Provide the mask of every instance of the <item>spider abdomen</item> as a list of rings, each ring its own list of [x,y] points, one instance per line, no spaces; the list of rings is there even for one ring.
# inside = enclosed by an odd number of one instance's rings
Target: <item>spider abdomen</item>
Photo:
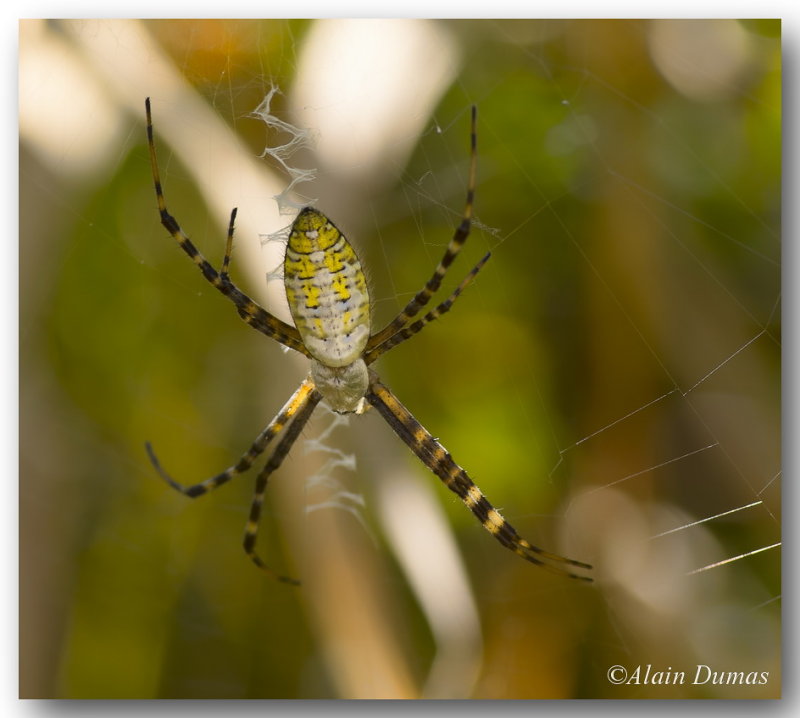
[[[299,213],[292,226],[284,259],[284,284],[288,303],[295,325],[312,357],[327,367],[342,367],[351,364],[362,355],[370,334],[370,307],[366,279],[355,251],[346,238],[325,215],[313,208],[307,206]]]

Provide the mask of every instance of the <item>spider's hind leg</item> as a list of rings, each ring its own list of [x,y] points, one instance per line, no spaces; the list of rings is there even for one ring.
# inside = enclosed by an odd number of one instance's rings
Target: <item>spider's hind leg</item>
[[[243,546],[246,553],[257,566],[279,581],[299,586],[299,581],[289,577],[277,574],[274,570],[267,566],[255,550],[262,507],[267,486],[270,475],[278,469],[296,441],[322,397],[318,391],[312,391],[295,415],[275,449],[257,478],[249,516],[244,535]]]
[[[470,478],[464,469],[457,465],[445,448],[422,426],[394,395],[389,389],[379,382],[374,374],[366,398],[386,420],[392,428],[426,466],[441,479],[443,483],[459,497],[487,530],[504,546],[526,560],[550,571],[588,582],[593,579],[572,572],[568,566],[587,570],[593,568],[589,564],[560,556],[540,549],[519,536],[515,530],[490,503]]]
[[[314,390],[314,384],[310,379],[306,379],[290,398],[278,413],[259,435],[250,447],[240,458],[238,462],[217,475],[195,484],[187,486],[180,483],[170,476],[162,467],[150,443],[146,442],[145,447],[151,462],[156,470],[163,479],[176,490],[192,498],[201,496],[226,483],[240,474],[249,470],[255,461],[264,451],[273,437],[277,435],[297,413],[304,408]]]

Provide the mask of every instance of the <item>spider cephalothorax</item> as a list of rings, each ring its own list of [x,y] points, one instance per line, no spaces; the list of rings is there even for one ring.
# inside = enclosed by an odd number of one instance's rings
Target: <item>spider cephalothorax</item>
[[[492,505],[441,444],[412,415],[369,367],[377,358],[449,310],[456,299],[489,259],[488,253],[471,270],[449,297],[419,319],[415,319],[440,287],[443,278],[470,233],[476,173],[476,109],[472,108],[470,173],[464,215],[431,277],[400,313],[380,331],[370,334],[370,299],[360,261],[344,235],[324,214],[309,206],[300,211],[291,228],[284,263],[284,285],[294,327],[279,320],[236,287],[229,275],[236,208],[231,213],[222,268],[218,272],[199,252],[166,208],[156,156],[149,98],[146,103],[148,145],[161,222],[199,268],[205,279],[231,300],[246,323],[272,339],[307,356],[312,361],[309,375],[236,464],[197,485],[185,486],[172,479],[160,465],[149,443],[145,446],[156,469],[173,488],[193,498],[202,495],[251,468],[273,438],[283,434],[256,480],[256,487],[244,539],[245,552],[260,567],[282,581],[297,583],[292,579],[275,574],[255,552],[259,518],[269,476],[280,466],[319,402],[324,400],[335,412],[360,414],[368,404],[375,408],[412,451],[450,489],[455,492],[489,532],[506,547],[532,563],[573,578],[592,580],[568,570],[567,566],[590,569],[590,565],[547,552],[523,540]]]

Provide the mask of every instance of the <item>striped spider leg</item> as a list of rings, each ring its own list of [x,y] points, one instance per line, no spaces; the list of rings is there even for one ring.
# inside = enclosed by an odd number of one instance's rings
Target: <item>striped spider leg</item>
[[[286,346],[308,356],[308,353],[296,328],[285,323],[273,316],[235,286],[231,281],[228,274],[237,208],[232,209],[229,225],[224,258],[221,271],[217,272],[197,249],[168,210],[163,192],[157,161],[149,97],[145,103],[146,108],[147,134],[150,161],[161,223],[198,267],[205,279],[234,303],[242,319],[260,332]]]
[[[222,269],[218,273],[200,254],[167,210],[157,169],[149,102],[146,107],[148,140],[158,207],[163,225],[198,266],[205,278],[234,303],[241,317],[253,327],[281,343],[310,357],[310,375],[236,463],[221,473],[191,486],[181,485],[163,470],[148,442],[147,451],[156,470],[173,488],[191,497],[201,496],[251,468],[273,438],[284,433],[258,476],[244,539],[245,552],[255,564],[283,582],[297,583],[270,570],[255,551],[260,513],[269,476],[282,464],[320,400],[339,413],[361,414],[372,405],[417,457],[461,499],[489,533],[504,546],[531,563],[572,578],[591,581],[571,569],[591,569],[591,565],[542,550],[523,539],[498,512],[441,444],[420,424],[368,366],[382,355],[445,314],[490,258],[486,253],[445,300],[418,319],[414,319],[428,305],[470,233],[476,178],[476,108],[471,113],[471,150],[468,187],[464,214],[431,277],[399,314],[380,331],[370,333],[371,305],[362,266],[352,245],[326,216],[310,206],[301,210],[292,225],[284,259],[284,287],[294,326],[286,325],[263,309],[234,286],[228,275],[236,210],[232,211]]]
[[[551,553],[531,544],[519,536],[516,531],[489,502],[464,469],[457,465],[447,450],[414,417],[389,389],[378,380],[377,375],[373,376],[367,396],[368,403],[375,407],[395,432],[409,447],[416,456],[452,491],[459,497],[481,523],[501,544],[529,562],[553,572],[584,581],[592,581],[587,577],[576,574],[564,567],[569,566],[584,569],[592,569],[591,565]]]
[[[430,278],[423,287],[388,325],[370,337],[367,347],[370,363],[387,350],[380,347],[383,343],[405,327],[429,301],[440,286],[444,276],[469,236],[473,211],[474,196],[477,174],[477,108],[473,105],[471,109],[470,154],[470,164],[466,202],[462,219],[448,245],[442,258]],[[476,273],[489,257],[488,253],[473,272]]]
[[[285,429],[284,434],[262,470],[258,475],[249,517],[245,530],[243,545],[246,553],[257,566],[281,582],[299,585],[297,580],[277,573],[267,566],[255,551],[259,519],[269,476],[279,468],[322,397],[309,379],[305,380],[275,417],[260,434],[238,462],[219,474],[191,486],[184,486],[172,478],[161,466],[148,441],[146,447],[150,460],[162,478],[175,489],[192,498],[204,495],[250,469],[255,461],[264,451],[271,440]]]

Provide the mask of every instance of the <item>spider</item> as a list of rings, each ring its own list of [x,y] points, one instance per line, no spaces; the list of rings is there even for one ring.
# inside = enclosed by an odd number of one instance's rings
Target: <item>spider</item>
[[[360,261],[348,240],[324,214],[310,206],[301,210],[292,224],[284,259],[284,287],[294,327],[275,317],[240,290],[229,277],[236,208],[231,213],[221,268],[218,272],[197,249],[167,209],[158,167],[149,97],[145,104],[149,155],[161,223],[200,270],[204,278],[233,303],[242,319],[254,329],[311,359],[310,374],[235,464],[214,476],[188,487],[176,481],[163,469],[148,441],[145,448],[155,469],[170,486],[193,499],[219,487],[250,468],[275,437],[284,432],[257,478],[243,542],[245,553],[260,568],[281,582],[299,584],[295,579],[276,573],[260,558],[255,549],[262,505],[269,477],[281,465],[318,404],[324,400],[334,412],[361,414],[371,405],[419,459],[461,499],[487,531],[504,546],[531,563],[572,578],[591,581],[567,568],[591,569],[591,565],[550,553],[529,543],[502,517],[445,448],[420,424],[370,367],[378,358],[447,312],[489,259],[489,252],[476,264],[447,299],[415,321],[440,286],[446,272],[459,253],[470,232],[476,177],[477,152],[476,107],[471,108],[470,167],[464,214],[434,272],[423,287],[391,322],[375,334],[370,331],[370,299]]]

